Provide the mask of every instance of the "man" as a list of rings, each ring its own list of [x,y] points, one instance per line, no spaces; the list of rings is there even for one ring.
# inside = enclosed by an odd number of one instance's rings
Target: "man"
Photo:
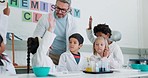
[[[3,14],[0,14],[0,33],[2,36],[4,40],[4,44],[6,44],[6,36],[8,24],[8,17],[10,13],[10,8],[8,6],[8,2],[7,5],[5,9],[3,10]]]
[[[53,11],[53,20],[55,17],[56,25],[53,32],[57,35],[51,47],[49,46],[50,47],[49,54],[49,55],[55,64],[58,65],[59,58],[62,53],[67,51],[68,47],[67,49],[68,41],[68,37],[72,34],[77,32],[77,26],[75,22],[74,17],[71,16],[69,12],[70,11],[71,1],[72,0],[57,0],[56,3],[55,7],[56,6],[54,13]],[[34,32],[34,37],[39,36],[42,38],[44,36],[45,32],[48,28],[50,26],[49,23],[50,19],[49,21],[49,15],[46,15],[42,16],[38,23],[36,28]]]

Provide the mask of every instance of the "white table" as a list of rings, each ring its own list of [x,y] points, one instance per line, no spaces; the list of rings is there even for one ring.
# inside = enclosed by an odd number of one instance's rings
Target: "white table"
[[[135,77],[133,78],[138,77],[148,77],[148,72],[113,72],[115,73],[101,74],[88,74],[84,73],[80,74],[75,75],[77,74],[72,74],[68,75],[68,74],[64,76],[50,77],[52,76],[43,77],[46,78],[124,78]],[[0,75],[1,78],[5,77],[3,78],[10,78],[8,77],[15,78],[36,78],[36,76],[32,73],[28,74],[20,74],[8,76],[2,76]]]

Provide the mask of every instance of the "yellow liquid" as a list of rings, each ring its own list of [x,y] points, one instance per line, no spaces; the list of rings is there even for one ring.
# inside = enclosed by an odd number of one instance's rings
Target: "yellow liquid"
[[[88,72],[92,72],[92,68],[91,67],[87,67],[86,70]]]

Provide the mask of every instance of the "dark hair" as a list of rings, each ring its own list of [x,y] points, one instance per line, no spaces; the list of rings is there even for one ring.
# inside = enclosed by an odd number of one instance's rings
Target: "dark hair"
[[[35,54],[39,45],[39,42],[38,37],[32,38],[34,37],[29,37],[27,41],[28,52],[29,52],[33,54]]]
[[[0,45],[1,47],[1,43],[3,42],[3,39],[1,35],[0,36]]]
[[[112,34],[111,33],[111,28],[110,30],[109,25],[103,24],[98,24],[98,25],[94,27],[93,32],[94,30],[94,34],[96,37],[96,33],[101,32],[105,34],[106,36],[109,32],[110,35],[109,38],[110,38]]]
[[[32,38],[34,37],[29,37],[27,41],[27,73],[31,72],[30,71],[30,53],[35,54],[39,45],[39,42],[38,37]]]
[[[78,40],[80,46],[80,44],[83,44],[84,40],[84,39],[79,33],[75,33],[73,34],[69,37],[69,41],[71,38],[74,38]]]

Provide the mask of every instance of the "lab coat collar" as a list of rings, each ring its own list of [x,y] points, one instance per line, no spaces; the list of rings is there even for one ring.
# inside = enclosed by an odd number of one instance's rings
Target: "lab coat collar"
[[[73,62],[77,64],[77,63],[72,53],[69,51],[70,57],[73,61]],[[78,66],[81,65],[83,58],[82,59],[83,55],[79,52],[80,54],[80,60],[78,64]]]
[[[74,62],[75,63],[77,64],[77,63],[72,53],[69,51],[70,57]],[[81,60],[81,52],[80,54],[80,60],[78,64],[79,65]]]

